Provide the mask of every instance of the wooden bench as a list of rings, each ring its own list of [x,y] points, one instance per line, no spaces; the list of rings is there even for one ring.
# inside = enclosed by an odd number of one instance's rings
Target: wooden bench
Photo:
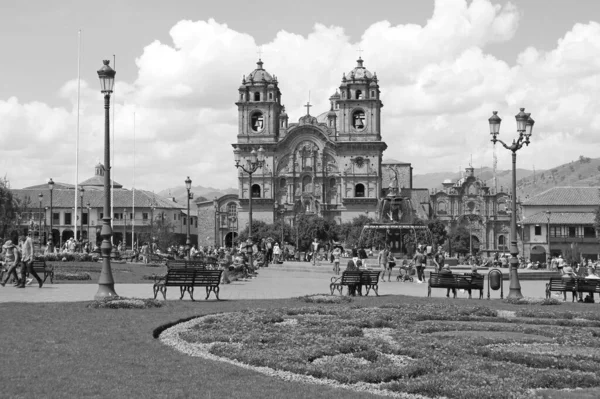
[[[572,300],[574,303],[576,296],[577,280],[573,279],[564,279],[560,277],[552,277],[546,285],[546,298],[551,298],[551,292],[554,291],[563,292],[563,300],[566,301],[567,296],[567,292],[572,292]]]
[[[592,279],[578,278],[576,281],[576,290],[580,295],[580,299],[583,299],[583,293],[589,293],[593,299],[595,293],[598,293],[600,296],[600,279]]]
[[[344,285],[348,287],[348,294],[350,295],[354,293],[356,289],[360,286],[361,282],[361,277],[362,271],[344,271],[340,277],[331,277],[330,289],[332,296],[337,288],[341,296]]]
[[[431,288],[441,288],[452,289],[454,298],[456,298],[456,289],[462,289],[467,290],[470,300],[472,297],[471,290],[479,290],[480,294],[479,299],[483,299],[484,279],[483,275],[474,276],[470,274],[463,275],[447,274],[443,274],[431,272],[428,283],[428,297],[431,297]]]
[[[221,280],[222,270],[207,270],[196,268],[170,268],[165,276],[156,280],[153,286],[154,300],[160,291],[166,301],[166,295],[167,287],[180,287],[180,301],[184,296],[186,291],[188,292],[193,302],[194,300],[193,293],[195,287],[206,287],[206,299],[208,299],[212,291],[219,301],[219,285]]]
[[[377,271],[371,270],[362,270],[361,273],[360,285],[366,288],[366,292],[365,294],[367,297],[371,289],[375,292],[376,296],[379,296],[378,291],[378,284],[381,272],[381,270]]]
[[[54,275],[54,266],[46,264],[44,260],[34,260],[32,263],[32,268],[42,279],[43,283],[45,283],[47,278],[50,277],[50,282],[53,283]]]

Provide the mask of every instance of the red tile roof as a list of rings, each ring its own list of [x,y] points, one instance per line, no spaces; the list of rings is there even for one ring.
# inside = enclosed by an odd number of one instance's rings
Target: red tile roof
[[[535,196],[523,202],[523,206],[534,205],[532,206],[538,205],[542,206],[549,205],[570,205],[581,206],[600,205],[600,187],[554,187]]]
[[[144,190],[135,190],[135,208],[150,208],[153,206],[158,209],[184,209],[188,205],[177,203],[169,199]],[[50,191],[46,186],[45,189],[15,189],[11,190],[14,196],[22,199],[29,197],[30,201],[29,207],[34,209],[39,207],[39,194],[43,193],[42,203],[42,207],[50,207]],[[74,206],[75,198],[75,191],[72,189],[58,189],[54,188],[52,195],[52,205],[56,208],[70,208]],[[134,194],[133,190],[119,189],[113,190],[113,208],[130,208],[133,206]],[[98,208],[104,206],[104,191],[101,189],[89,188],[84,191],[83,200],[84,204],[90,203],[91,207]]]
[[[550,212],[550,225],[593,225],[595,218],[595,213],[581,212]],[[546,212],[539,212],[539,213],[532,215],[521,221],[524,224],[548,224],[548,218]]]

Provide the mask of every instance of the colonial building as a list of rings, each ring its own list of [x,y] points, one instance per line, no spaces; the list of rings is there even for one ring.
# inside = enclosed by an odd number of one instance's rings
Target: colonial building
[[[455,182],[448,180],[443,182],[443,188],[439,190],[434,190],[430,197],[432,208],[432,215],[442,221],[447,227],[447,231],[454,231],[458,226],[463,226],[470,231],[472,250],[487,256],[491,255],[497,251],[502,252],[508,252],[510,244],[510,212],[511,206],[509,194],[502,190],[495,192],[483,181],[476,177],[473,167],[467,167],[463,177]]]
[[[33,230],[36,241],[40,238],[45,243],[51,236],[55,245],[60,245],[68,239],[74,236],[77,229],[77,238],[85,240],[89,237],[99,242],[104,208],[104,168],[101,163],[95,166],[95,175],[79,184],[77,195],[74,185],[56,182],[51,191],[47,183],[20,189],[11,189],[12,193],[20,199],[22,212],[18,216],[18,223],[23,231]],[[188,219],[191,223],[190,234],[194,236],[192,242],[196,242],[197,216],[187,217],[187,204],[179,204],[172,198],[165,198],[148,191],[136,189],[132,190],[127,189],[117,182],[113,182],[113,243],[122,242],[125,235],[128,247],[132,246],[132,232],[136,242],[143,233],[144,240],[155,234],[160,226],[168,225],[173,234],[186,235]],[[75,211],[75,198],[76,194],[78,205],[77,215]]]
[[[196,202],[198,214],[198,229],[201,233],[198,237],[198,246],[220,246],[231,247],[236,240],[238,235],[238,216],[239,202],[237,194],[228,194],[210,201],[200,201]]]
[[[232,147],[239,150],[242,164],[249,158],[252,150],[265,149],[265,164],[252,175],[252,185],[248,174],[238,169],[239,202],[238,224],[242,230],[248,221],[249,199],[252,195],[253,218],[271,223],[282,216],[286,223],[294,223],[295,215],[302,213],[314,214],[339,222],[346,222],[361,214],[375,214],[379,198],[382,194],[382,155],[387,146],[381,137],[381,103],[378,77],[364,67],[363,60],[359,58],[356,67],[343,76],[339,88],[329,99],[329,109],[315,116],[311,115],[310,104],[306,103],[306,113],[294,123],[290,122],[282,101],[282,96],[277,78],[263,68],[263,62],[259,60],[255,69],[243,79],[239,88],[237,105],[239,122],[237,141]]]
[[[537,195],[523,202],[522,206],[524,219],[522,220],[523,232],[523,251],[525,257],[535,261],[545,262],[548,255],[560,255],[569,260],[580,261],[580,257],[596,260],[600,251],[600,246],[594,225],[595,213],[600,205],[599,187],[555,187]]]

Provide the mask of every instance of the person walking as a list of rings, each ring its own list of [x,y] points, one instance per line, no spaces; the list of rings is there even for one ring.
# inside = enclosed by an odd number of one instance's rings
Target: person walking
[[[278,243],[276,242],[274,245],[272,250],[273,254],[273,258],[272,263],[275,264],[279,264],[284,263],[280,261],[281,251],[281,250]]]
[[[384,249],[379,251],[378,258],[378,263],[382,271],[381,273],[382,281],[385,281],[385,273],[386,271],[390,272],[387,265],[388,263],[388,251],[387,247],[384,247]],[[388,273],[388,281],[390,278],[390,273]]]
[[[17,274],[16,270],[21,260],[21,254],[19,249],[13,244],[12,240],[7,240],[3,246],[4,254],[4,258],[7,269],[6,277],[0,284],[3,288],[5,286],[11,276],[11,274],[19,287],[20,285],[19,278]]]
[[[364,247],[360,247],[360,248],[358,251],[358,255],[364,269],[367,269],[367,260],[368,258],[367,253]]]
[[[416,254],[414,255],[413,260],[415,264],[417,272],[417,283],[423,283],[424,281],[424,271],[426,264],[426,257],[423,253],[423,248],[419,247],[418,246]]]
[[[316,264],[317,256],[319,247],[319,243],[317,238],[315,237],[311,245],[313,255],[312,257],[312,261],[314,267]]]
[[[42,288],[43,284],[43,280],[39,276],[33,268],[34,253],[33,249],[33,245],[30,232],[26,237],[24,236],[21,237],[22,266],[22,278],[20,284],[17,288],[25,288],[26,281],[26,277],[27,273],[35,278],[39,285],[39,288]]]
[[[342,252],[341,248],[339,246],[335,246],[332,252],[333,259],[333,263],[334,265],[333,270],[336,275],[339,275],[340,271],[340,260]]]

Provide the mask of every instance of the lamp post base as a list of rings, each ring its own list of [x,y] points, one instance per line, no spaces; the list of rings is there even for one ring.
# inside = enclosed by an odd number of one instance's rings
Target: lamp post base
[[[518,261],[516,257],[511,258],[510,273],[510,280],[509,293],[507,298],[514,298],[518,299],[523,298],[521,291],[521,287],[518,276]],[[516,260],[516,265],[513,261],[513,258],[515,262]]]
[[[112,284],[99,284],[98,286],[98,290],[94,297],[95,300],[101,300],[107,298],[118,297],[114,289],[114,283]]]

